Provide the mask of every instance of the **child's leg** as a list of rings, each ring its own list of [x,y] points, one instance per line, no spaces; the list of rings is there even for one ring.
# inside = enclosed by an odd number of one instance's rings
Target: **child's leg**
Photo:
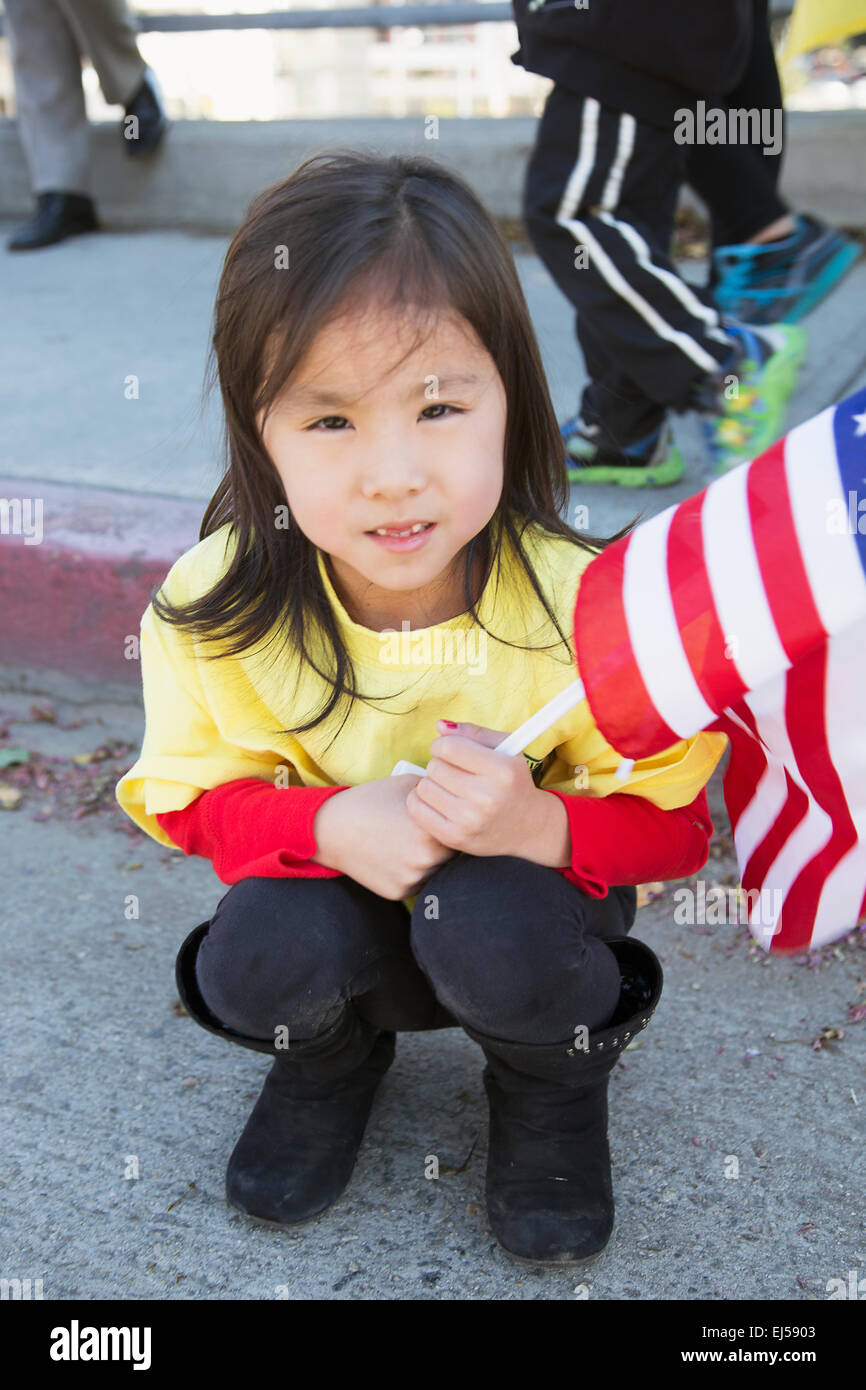
[[[705,436],[717,472],[722,473],[760,454],[779,437],[805,350],[804,331],[786,325],[751,331],[720,317],[708,293],[685,284],[668,257],[676,196],[684,171],[683,149],[667,131],[554,86],[547,100],[526,179],[523,213],[534,244],[557,284],[576,307],[593,383],[584,402],[595,423],[574,419],[561,425],[567,452],[575,462],[568,475],[575,481],[665,485],[681,477],[684,463],[667,427],[659,423],[655,434],[646,434],[650,403],[658,414],[696,409],[706,416]],[[848,249],[830,247],[829,275],[850,264]]]
[[[687,147],[687,179],[706,203],[710,213],[713,247],[747,242],[765,228],[790,212],[789,206],[777,193],[784,146],[784,135],[780,148],[749,143],[695,144]],[[778,111],[784,127],[784,108],[779,78],[768,25],[767,0],[754,0],[752,22],[752,49],[746,67],[735,89],[707,105],[737,110]]]
[[[178,984],[189,1011],[202,1026],[240,1044],[270,1053],[275,1058],[261,1093],[230,1158],[226,1173],[226,1197],[231,1206],[256,1219],[280,1225],[301,1224],[330,1207],[348,1184],[379,1082],[393,1060],[396,1029],[420,1029],[454,1024],[436,1000],[409,948],[409,916],[403,904],[383,900],[345,876],[332,880],[248,878],[233,886],[220,902],[211,922],[188,937],[178,957]]]
[[[464,854],[440,867],[425,886],[425,902],[434,893],[439,899],[438,918],[432,922],[413,912],[412,948],[438,994],[486,1056],[484,1079],[491,1114],[485,1199],[491,1228],[506,1252],[543,1264],[582,1262],[604,1249],[613,1228],[614,1208],[608,1140],[607,1083],[620,1052],[649,1021],[661,994],[663,972],[652,950],[625,935],[634,919],[635,898],[627,889],[612,890],[607,900],[591,900],[551,869],[514,857],[473,858]]]
[[[728,317],[752,324],[795,323],[832,291],[859,255],[858,245],[813,215],[794,213],[777,191],[785,139],[782,95],[767,20],[767,0],[754,0],[752,52],[736,89],[707,104],[730,110],[774,113],[770,140],[744,143],[696,144],[688,147],[687,179],[708,205],[712,230],[711,289],[715,303]]]
[[[291,1042],[316,1038],[333,1026],[349,1006],[380,1029],[401,1030],[423,1029],[435,1022],[436,1000],[413,958],[409,944],[409,916],[403,904],[383,900],[346,876],[336,879],[246,879],[233,886],[219,904],[199,948],[195,969],[198,985],[210,1011],[229,1028],[249,1037],[274,1040],[276,1028],[287,1028]]]
[[[593,1029],[604,1026],[616,1007],[620,991],[620,973],[615,956],[602,937],[625,936],[634,919],[628,889],[612,890],[603,901],[590,898],[552,869],[510,855],[476,859],[464,854],[446,862],[425,884],[424,901],[433,893],[438,899],[438,918],[428,921],[417,904],[412,916],[412,950],[441,1002],[461,1023],[489,1036],[530,1043],[555,1043],[572,1038],[578,1024]]]
[[[605,442],[624,452],[633,446],[640,447],[647,438],[655,436],[664,423],[667,412],[665,407],[653,400],[633,381],[622,373],[602,337],[587,316],[577,314],[576,319],[576,333],[590,379],[584,391],[580,408],[581,419],[589,426],[601,426]]]
[[[644,422],[631,423],[631,402],[635,387],[658,408],[687,409],[695,383],[714,373],[729,356],[732,348],[708,299],[685,284],[668,257],[677,194],[683,175],[683,154],[669,133],[555,85],[547,100],[527,173],[523,212],[534,246],[556,282],[591,328],[593,339],[603,343],[611,366],[604,383],[607,394],[616,399],[619,377],[630,383],[615,418],[607,419],[613,438],[628,438],[630,431],[644,429]]]

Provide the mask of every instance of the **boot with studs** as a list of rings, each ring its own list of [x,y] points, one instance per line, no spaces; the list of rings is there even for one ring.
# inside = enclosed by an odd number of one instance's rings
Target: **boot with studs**
[[[230,1157],[226,1173],[226,1197],[229,1204],[252,1219],[269,1226],[295,1226],[314,1219],[334,1203],[349,1183],[378,1085],[394,1058],[396,1033],[377,1029],[348,1006],[334,1025],[321,1036],[278,1049],[274,1041],[246,1037],[224,1026],[209,1010],[199,990],[194,969],[195,955],[210,923],[203,923],[185,940],[177,958],[176,981],[183,1006],[199,1025],[241,1046],[267,1053],[275,1059],[256,1103]]]
[[[660,963],[650,947],[628,936],[605,940],[619,962],[622,979],[620,997],[612,1018],[603,1028],[555,1045],[515,1043],[486,1037],[463,1025],[467,1034],[482,1046],[487,1062],[483,1077],[488,1099],[490,1120],[486,1199],[490,1227],[503,1249],[517,1259],[548,1265],[585,1263],[604,1249],[614,1228],[614,1207],[608,1138],[607,1081],[622,1051],[648,1023],[658,1003],[664,981]]]

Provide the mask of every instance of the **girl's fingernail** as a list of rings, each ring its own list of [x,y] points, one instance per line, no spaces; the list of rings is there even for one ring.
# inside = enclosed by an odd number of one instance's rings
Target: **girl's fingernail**
[[[455,729],[459,726],[457,723],[447,720],[442,719],[437,722],[443,726],[448,728]]]

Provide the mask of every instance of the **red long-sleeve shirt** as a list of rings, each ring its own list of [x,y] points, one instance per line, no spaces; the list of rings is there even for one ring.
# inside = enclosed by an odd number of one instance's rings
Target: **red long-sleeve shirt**
[[[313,823],[317,810],[329,796],[344,791],[345,787],[277,787],[253,776],[228,782],[205,792],[183,810],[157,814],[158,824],[187,855],[194,854],[209,858],[221,882],[231,884],[248,877],[336,877],[340,872],[312,861],[316,848]],[[572,866],[556,870],[591,897],[605,898],[609,886],[682,878],[698,871],[706,861],[713,828],[705,791],[704,787],[690,805],[666,811],[639,795],[619,793],[600,798],[548,790],[566,805],[572,844]]]

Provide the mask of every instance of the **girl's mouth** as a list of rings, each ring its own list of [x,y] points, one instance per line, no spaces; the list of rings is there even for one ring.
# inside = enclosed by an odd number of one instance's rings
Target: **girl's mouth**
[[[427,523],[422,530],[408,534],[401,534],[394,532],[380,534],[375,531],[364,533],[389,551],[403,552],[416,550],[423,546],[437,523]]]

